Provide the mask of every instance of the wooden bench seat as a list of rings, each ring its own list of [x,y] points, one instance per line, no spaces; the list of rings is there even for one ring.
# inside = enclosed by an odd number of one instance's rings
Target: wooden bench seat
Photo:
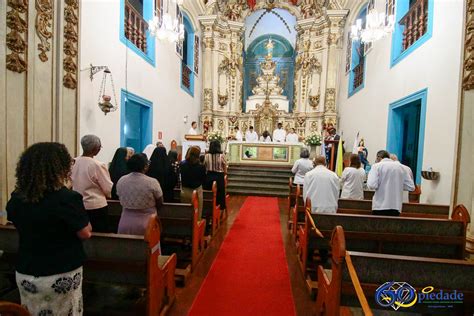
[[[196,192],[193,192],[192,204],[180,203],[164,203],[158,211],[158,217],[161,223],[162,230],[161,239],[161,248],[163,254],[168,254],[176,252],[178,260],[178,264],[177,275],[182,276],[184,282],[196,266],[204,252],[204,232],[206,220],[198,220],[198,205]]]
[[[288,219],[287,222],[287,227],[291,232],[292,230],[293,221],[292,214],[292,208],[294,207],[296,200],[296,191],[297,187],[293,185],[293,177],[289,177],[289,193],[287,199],[288,204],[287,207],[287,215]]]
[[[177,259],[175,253],[168,256],[161,256],[159,251],[160,239],[160,228],[155,214],[150,220],[144,237],[140,236],[115,234],[93,233],[92,237],[84,242],[84,248],[87,258],[83,265],[84,271],[84,284],[83,289],[84,297],[93,297],[99,302],[106,300],[111,301],[106,310],[102,310],[90,300],[85,299],[85,313],[113,313],[107,309],[119,306],[122,311],[127,308],[129,314],[141,313],[147,315],[165,315],[175,300],[175,285],[174,276]],[[14,275],[14,263],[17,257],[18,237],[16,229],[12,226],[0,226],[0,248],[4,252],[0,260],[8,266],[8,270],[1,269],[0,273]],[[106,295],[110,291],[121,291],[126,297],[130,292],[131,288],[143,289],[137,291],[136,299],[126,306],[124,297]],[[97,291],[97,287],[102,287],[103,291]]]
[[[387,311],[394,311],[389,307],[383,307],[376,303],[375,294],[378,287],[389,281],[406,282],[420,294],[422,290],[429,291],[428,285],[433,287],[434,293],[440,290],[451,293],[455,290],[463,294],[463,304],[452,304],[453,308],[439,309],[428,308],[428,304],[417,302],[409,309],[400,308],[398,312],[436,313],[441,311],[447,315],[469,315],[473,313],[474,297],[474,263],[463,260],[441,259],[413,256],[403,256],[350,251],[350,247],[346,243],[345,232],[341,226],[337,226],[332,233],[331,246],[333,250],[331,261],[331,276],[329,276],[322,266],[318,266],[318,294],[316,304],[317,315],[338,315],[342,306],[362,306],[365,315],[372,315],[372,309],[383,309]]]
[[[330,250],[329,243],[332,230],[339,225],[345,229],[345,235],[347,246],[356,251],[402,255],[412,255],[437,258],[449,258],[464,259],[465,253],[466,233],[467,225],[470,221],[469,215],[463,205],[456,207],[451,219],[411,218],[366,215],[310,213],[310,205],[307,209],[305,226],[299,229],[298,256],[301,268],[305,276],[309,276],[308,287],[313,284],[311,278],[315,279],[314,264],[308,266],[308,262],[314,261],[314,256],[322,249]]]

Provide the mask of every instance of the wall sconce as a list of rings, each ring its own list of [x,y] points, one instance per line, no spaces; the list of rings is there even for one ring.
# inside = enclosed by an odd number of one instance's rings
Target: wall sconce
[[[188,116],[187,115],[183,117],[183,120],[184,124],[187,124],[188,120]]]

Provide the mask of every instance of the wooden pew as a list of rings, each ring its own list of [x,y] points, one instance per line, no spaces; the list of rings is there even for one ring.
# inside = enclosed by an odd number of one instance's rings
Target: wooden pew
[[[134,308],[139,308],[147,316],[165,315],[175,300],[175,284],[174,277],[177,259],[175,253],[168,256],[161,256],[159,252],[160,240],[160,227],[155,214],[150,219],[145,236],[97,233],[93,233],[91,239],[84,241],[84,248],[87,258],[84,264],[84,282],[83,291],[86,303],[85,308],[86,313],[95,306],[94,301],[99,305],[103,299],[113,299],[120,303],[121,309],[126,297],[115,296],[117,286],[129,286],[145,289],[144,296],[139,298],[137,302],[144,301],[145,306],[132,302],[130,313],[136,314],[138,312]],[[12,226],[0,226],[0,249],[4,251],[0,261],[9,265],[9,270],[1,270],[0,273],[10,273],[14,275],[14,263],[17,257],[18,237],[16,229]],[[101,288],[100,292],[95,290],[96,286]],[[115,294],[112,296],[107,288]]]
[[[113,233],[117,233],[120,219],[122,212],[122,207],[119,200],[107,200],[108,208],[108,217],[109,231]]]
[[[436,218],[449,218],[449,205],[424,204],[418,203],[403,203],[402,210],[400,217],[413,217]],[[339,199],[338,202],[338,213],[349,214],[356,214],[367,215],[372,213],[372,201],[368,200],[361,200]]]
[[[299,227],[304,225],[305,221],[305,208],[302,189],[300,185],[297,185],[296,190],[295,199],[295,203],[292,209],[291,210],[292,226],[292,230],[291,231],[296,241],[297,239],[297,232]]]
[[[420,203],[421,189],[422,188],[418,185],[415,185],[415,190],[411,192],[410,191],[408,195],[409,201],[409,203]],[[364,200],[372,200],[374,195],[375,191],[369,190],[364,190]]]
[[[452,308],[440,310],[431,309],[425,304],[419,302],[409,309],[400,308],[398,312],[406,311],[431,314],[437,312],[443,311],[447,314],[454,315],[469,315],[473,313],[474,295],[474,263],[464,260],[440,259],[421,257],[390,255],[349,251],[351,247],[347,247],[344,231],[341,226],[337,226],[332,233],[331,244],[333,250],[330,275],[322,266],[318,266],[318,294],[316,302],[317,315],[339,315],[345,306],[361,306],[365,315],[372,315],[372,309],[378,309],[391,310],[391,307],[383,307],[376,303],[375,294],[378,287],[389,281],[406,282],[415,289],[417,293],[422,293],[423,289],[430,291],[425,287],[432,286],[435,293],[442,289],[446,294],[455,291],[463,293],[463,304],[452,304]],[[358,299],[354,299],[355,295]]]
[[[211,190],[203,190],[203,212],[202,216],[206,221],[207,225],[210,229],[209,230],[209,235],[214,236],[220,226],[220,219],[221,213],[220,206],[216,204],[217,184],[214,180]]]
[[[198,202],[196,193],[194,190],[192,199],[192,203],[164,203],[158,211],[158,216],[162,226],[161,242],[162,252],[166,254],[176,251],[178,259],[178,267],[176,271],[177,276],[181,277],[184,283],[186,283],[187,278],[194,269],[204,253],[204,233],[206,222],[204,219],[198,220]]]
[[[203,190],[203,208],[202,217],[206,219],[206,223],[205,236],[213,237],[217,231],[221,224],[221,219],[220,221],[222,211],[217,203],[216,199],[217,189],[217,185],[215,181],[214,182],[211,190]],[[181,203],[180,192],[182,190],[174,188],[173,203]]]
[[[469,215],[464,206],[460,205],[456,207],[451,219],[409,218],[383,216],[345,214],[310,214],[311,208],[309,200],[307,204],[305,226],[299,229],[298,257],[301,269],[305,277],[308,276],[307,281],[308,288],[311,290],[315,288],[315,282],[311,278],[313,270],[308,268],[308,260],[312,259],[315,250],[325,249],[330,251],[329,238],[332,230],[339,225],[344,226],[347,246],[355,251],[359,251],[400,255],[413,255],[437,258],[451,258],[464,259],[465,255],[466,234],[467,226],[470,221]]]
[[[292,216],[292,208],[294,207],[296,198],[296,186],[293,185],[293,177],[289,177],[289,194],[287,199],[288,203],[287,212],[288,219],[287,223],[287,227],[291,232],[292,230],[293,219]]]

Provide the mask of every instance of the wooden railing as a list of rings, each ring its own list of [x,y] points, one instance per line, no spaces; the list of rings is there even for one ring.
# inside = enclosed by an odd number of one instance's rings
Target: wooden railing
[[[190,67],[183,62],[182,65],[182,77],[181,79],[182,85],[188,89],[191,89],[191,79],[192,71]]]
[[[403,51],[407,49],[426,33],[427,28],[428,14],[428,0],[417,0],[409,9],[409,11],[405,15],[400,21],[399,24],[404,26],[403,39],[402,46],[403,44]]]
[[[147,23],[139,12],[127,1],[125,1],[124,29],[125,33],[125,37],[144,53],[147,53],[147,47],[146,32],[148,28],[148,24]]]
[[[354,78],[353,87],[354,91],[356,89],[363,84],[364,76],[364,58],[362,57],[358,65],[353,69],[354,73]]]

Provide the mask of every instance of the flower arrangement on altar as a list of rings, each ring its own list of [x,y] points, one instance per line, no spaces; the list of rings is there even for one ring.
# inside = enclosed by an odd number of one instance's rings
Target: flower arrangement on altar
[[[224,137],[223,137],[221,132],[217,131],[218,132],[209,132],[207,138],[207,139],[209,142],[213,141],[217,141],[222,144],[224,141]]]
[[[321,136],[320,134],[316,132],[312,132],[311,134],[306,137],[304,141],[306,145],[316,146],[320,146],[321,144]]]

